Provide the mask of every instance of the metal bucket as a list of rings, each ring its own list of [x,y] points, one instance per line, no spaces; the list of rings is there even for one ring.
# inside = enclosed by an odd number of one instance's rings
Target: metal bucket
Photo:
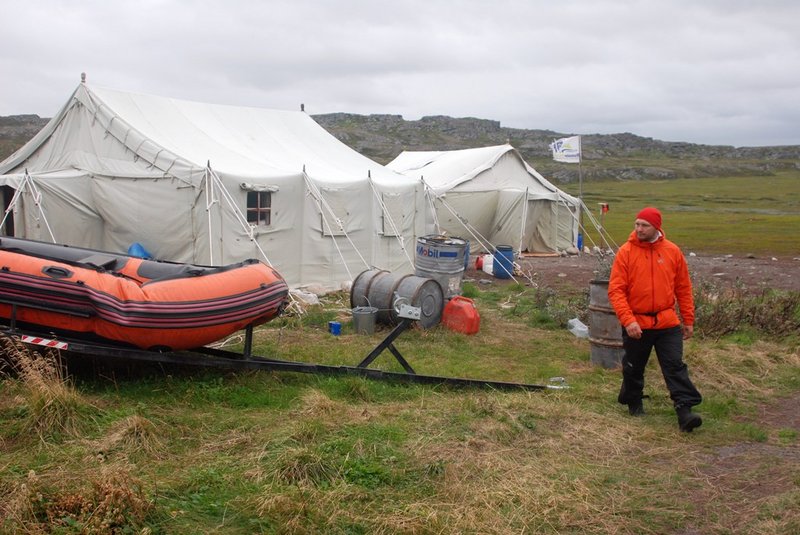
[[[440,322],[444,304],[444,300],[442,288],[436,280],[410,275],[401,275],[382,270],[373,269],[365,271],[358,275],[352,284],[350,301],[352,308],[369,306],[377,308],[376,322],[384,324],[395,325],[400,321],[394,308],[395,299],[403,298],[411,306],[420,308],[421,316],[418,322],[423,328],[431,328]]]
[[[369,335],[374,334],[378,310],[376,307],[366,306],[360,306],[352,309],[353,329],[356,334],[364,334]]]
[[[622,329],[608,298],[608,280],[592,280],[590,285],[589,324],[590,358],[592,363],[607,368],[614,368],[620,365],[624,353],[622,341]]]
[[[418,238],[417,242],[415,260],[415,275],[436,280],[442,288],[446,300],[461,293],[461,285],[464,271],[468,261],[469,242],[460,238],[435,235],[431,235]]]

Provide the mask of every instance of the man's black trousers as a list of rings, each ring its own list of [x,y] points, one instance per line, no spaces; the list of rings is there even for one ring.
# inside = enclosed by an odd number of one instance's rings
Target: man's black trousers
[[[630,338],[623,327],[622,332],[624,355],[622,361],[623,381],[618,400],[622,404],[640,401],[643,395],[645,368],[654,347],[665,382],[675,407],[693,407],[702,401],[701,395],[690,380],[687,367],[683,360],[683,338],[681,326],[671,328],[643,330],[641,339]]]

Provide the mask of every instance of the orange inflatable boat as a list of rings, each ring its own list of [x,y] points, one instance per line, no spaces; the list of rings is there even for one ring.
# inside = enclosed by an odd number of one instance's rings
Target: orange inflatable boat
[[[258,325],[269,321],[281,313],[288,300],[288,288],[282,277],[267,265],[253,259],[221,267],[213,267],[148,260],[125,255],[9,237],[0,237],[0,319],[13,320],[21,325],[70,336],[116,342],[144,349],[177,350],[196,348],[221,339],[249,325]]]

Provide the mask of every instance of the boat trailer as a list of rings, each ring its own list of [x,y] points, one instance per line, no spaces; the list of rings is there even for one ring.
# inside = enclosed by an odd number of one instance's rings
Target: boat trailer
[[[338,366],[274,359],[252,354],[253,326],[245,328],[243,351],[239,353],[208,347],[203,347],[185,351],[153,351],[62,337],[51,333],[32,332],[20,329],[16,326],[14,304],[9,325],[0,327],[0,333],[17,339],[26,344],[47,347],[76,354],[123,360],[134,360],[202,367],[241,370],[261,370],[318,374],[337,376],[355,376],[378,380],[457,387],[473,387],[501,390],[562,390],[570,388],[561,377],[550,378],[549,384],[531,384],[467,378],[449,377],[418,374],[392,343],[419,318],[419,310],[403,305],[398,312],[399,322],[387,336],[356,366]],[[403,368],[405,373],[368,368],[385,350],[389,351]]]

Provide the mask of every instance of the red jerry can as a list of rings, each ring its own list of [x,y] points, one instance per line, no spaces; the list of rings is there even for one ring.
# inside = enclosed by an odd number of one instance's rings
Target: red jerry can
[[[474,304],[473,300],[462,296],[454,296],[444,307],[442,315],[441,323],[451,330],[469,335],[478,333],[480,325],[480,317],[477,309]]]

